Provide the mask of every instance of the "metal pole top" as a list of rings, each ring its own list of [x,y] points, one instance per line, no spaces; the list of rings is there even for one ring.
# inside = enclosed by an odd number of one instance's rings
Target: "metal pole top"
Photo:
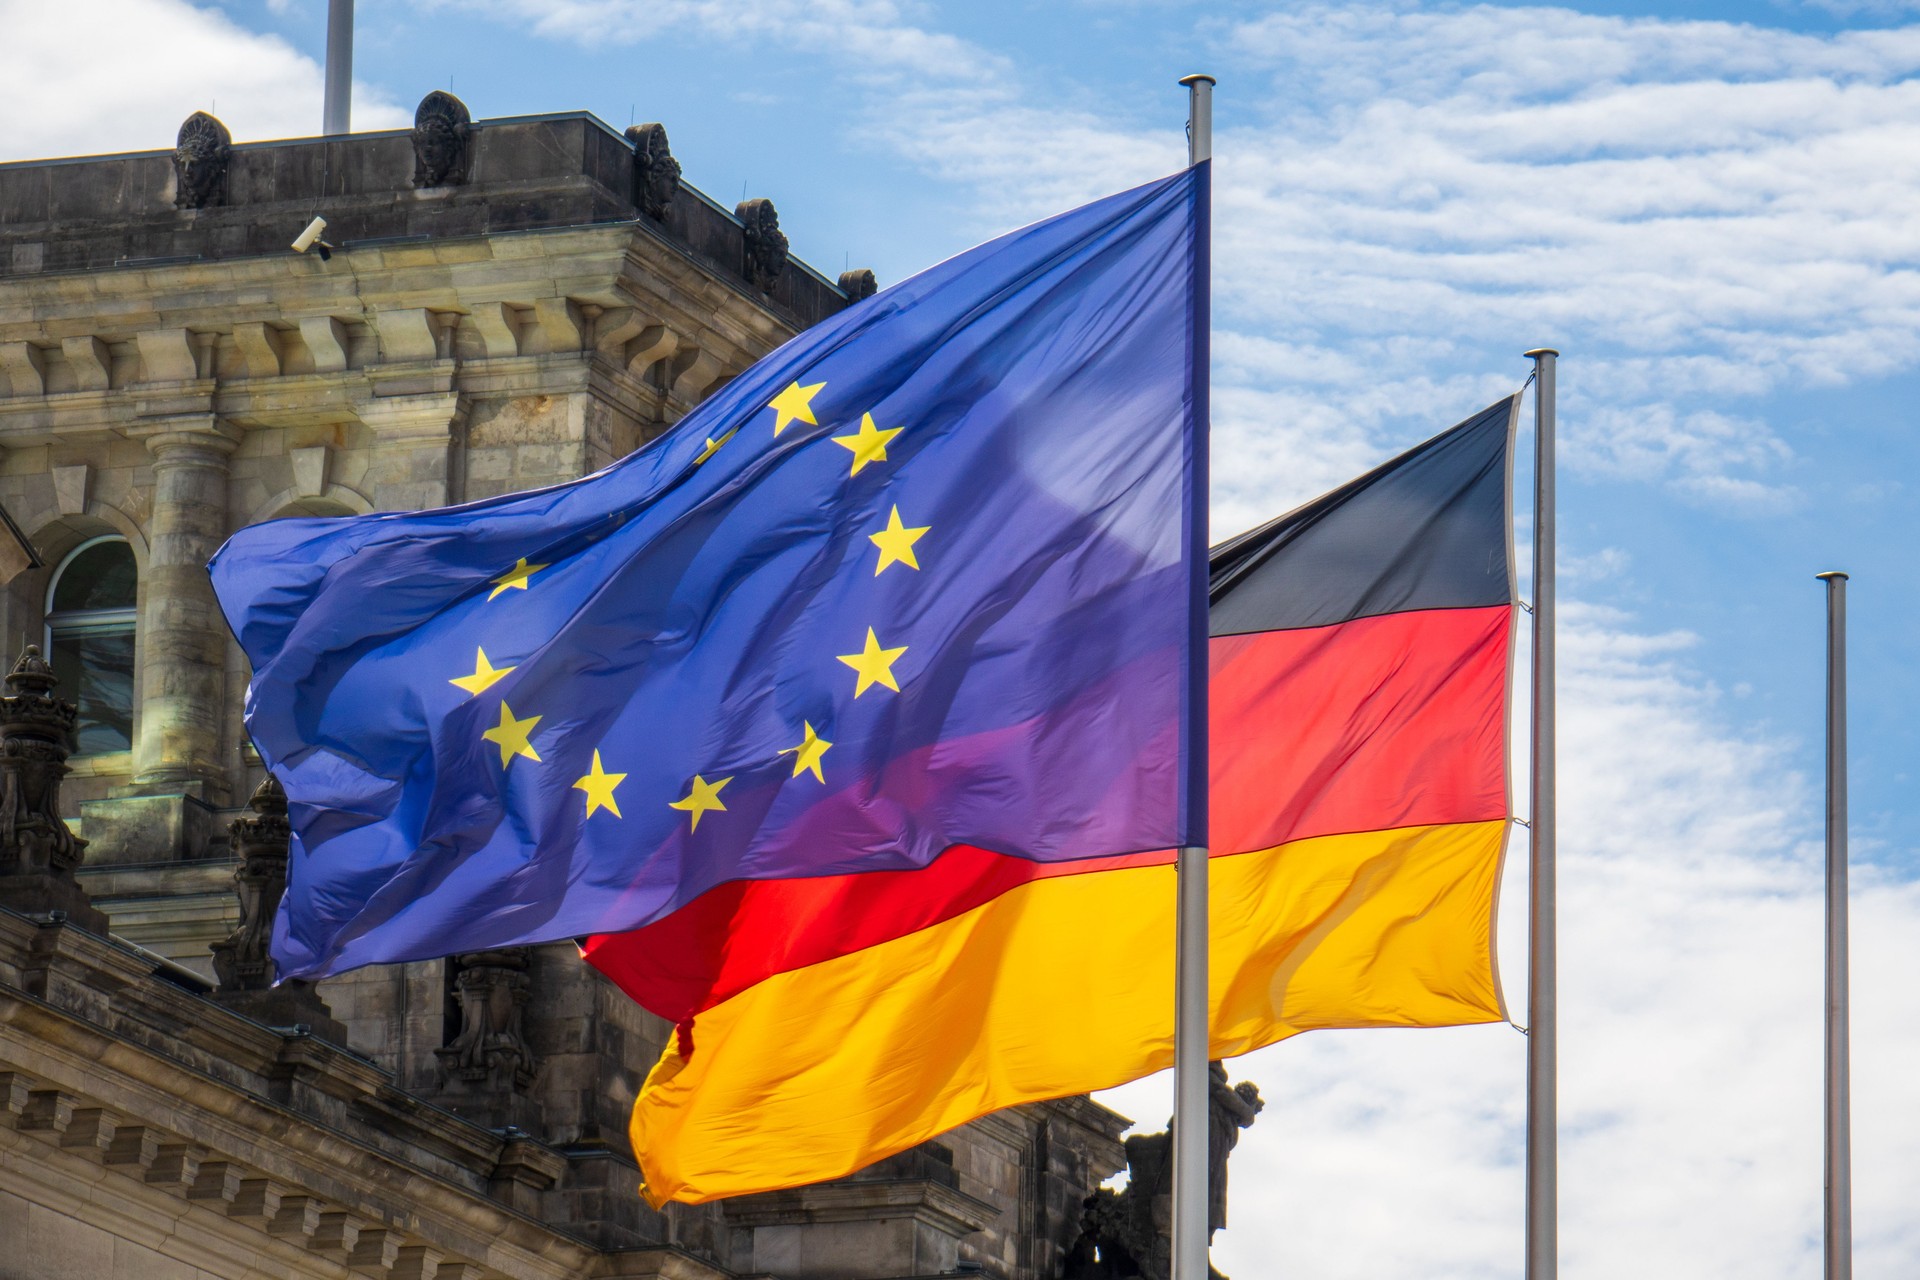
[[[1849,579],[1850,575],[1844,571],[1833,570],[1823,572],[1815,575],[1816,579],[1829,581],[1836,580],[1844,581]]]
[[[1217,84],[1216,78],[1209,74],[1201,73],[1195,73],[1181,78],[1178,83],[1183,86],[1191,86],[1197,83],[1204,83],[1211,86]]]
[[[1530,350],[1523,353],[1524,357],[1534,359],[1545,357],[1556,357],[1561,354],[1557,349],[1543,347]]]

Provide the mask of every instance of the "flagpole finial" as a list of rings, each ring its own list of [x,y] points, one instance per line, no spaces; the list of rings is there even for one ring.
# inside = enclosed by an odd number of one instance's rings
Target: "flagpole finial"
[[[1183,77],[1178,81],[1179,85],[1190,87],[1198,83],[1204,83],[1208,85],[1217,85],[1217,79],[1210,74],[1202,73],[1195,73]]]
[[[1850,576],[1846,571],[1831,570],[1816,574],[1815,577],[1820,580],[1831,581],[1835,580],[1844,581],[1849,580]]]
[[[1540,347],[1523,352],[1523,357],[1531,359],[1537,359],[1543,357],[1558,357],[1561,353],[1556,349],[1548,347]]]

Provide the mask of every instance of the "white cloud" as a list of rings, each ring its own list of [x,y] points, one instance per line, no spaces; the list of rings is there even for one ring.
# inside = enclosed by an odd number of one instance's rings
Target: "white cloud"
[[[460,7],[484,9],[497,17],[525,24],[542,36],[593,46],[658,39],[665,30],[678,27],[732,42],[774,42],[796,52],[832,56],[838,74],[865,79],[893,79],[904,75],[962,82],[1004,70],[1004,62],[973,43],[916,23],[906,6],[891,0],[483,0]],[[449,7],[449,0],[419,0],[426,7]]]
[[[1569,461],[1589,471],[1666,486],[1691,501],[1739,514],[1776,510],[1794,496],[1777,475],[1791,463],[1791,446],[1754,413],[1726,409],[1785,387],[1830,386],[1911,367],[1920,354],[1920,224],[1908,215],[1920,163],[1920,28],[1809,35],[1735,24],[1598,17],[1562,9],[1434,8],[1405,4],[1309,5],[1211,29],[1224,74],[1216,146],[1216,410],[1222,445],[1246,463],[1215,494],[1223,527],[1236,527],[1302,496],[1336,464],[1400,447],[1509,389],[1524,370],[1518,348],[1543,339],[1564,346],[1563,417],[1577,427]],[[1103,116],[1097,106],[1023,98],[1011,75],[985,74],[968,84],[889,95],[870,120],[873,137],[976,200],[974,222],[981,236],[1178,166],[1179,134]],[[1600,422],[1638,425],[1624,440],[1608,440]],[[1489,363],[1489,340],[1512,344]]]
[[[1819,1273],[1822,901],[1814,794],[1787,757],[1792,744],[1744,737],[1720,714],[1718,693],[1688,665],[1692,636],[1643,633],[1618,612],[1567,606],[1561,640],[1561,1223],[1563,1274],[1572,1280],[1654,1275],[1703,1280],[1809,1280]],[[1321,1280],[1518,1275],[1525,1040],[1508,1027],[1312,1034],[1233,1063],[1233,1074],[1258,1080],[1270,1105],[1233,1157],[1229,1230],[1217,1239],[1216,1262],[1230,1276],[1309,1275]],[[1907,1068],[1920,1054],[1920,994],[1908,980],[1920,949],[1920,887],[1856,872],[1854,912],[1857,1275],[1892,1280],[1920,1256],[1920,1225],[1906,1200],[1920,1152],[1920,1115],[1904,1104]],[[1524,1019],[1524,839],[1517,841],[1503,904],[1504,969],[1509,998]],[[1170,1105],[1164,1076],[1107,1095],[1113,1104],[1157,1129]]]
[[[0,117],[8,120],[7,160],[173,148],[179,124],[195,110],[210,110],[227,124],[239,142],[319,133],[323,74],[319,65],[276,37],[249,31],[216,9],[197,7],[182,0],[95,0],[83,10],[31,0],[0,0]],[[410,116],[381,95],[357,85],[354,118],[356,128],[385,128],[410,123]]]

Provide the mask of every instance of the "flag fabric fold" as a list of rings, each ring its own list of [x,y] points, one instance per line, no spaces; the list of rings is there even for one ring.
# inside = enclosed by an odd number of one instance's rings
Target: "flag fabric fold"
[[[1506,731],[1512,604],[1509,479],[1514,401],[1504,401],[1341,489],[1216,549],[1211,560],[1212,1053],[1228,1057],[1318,1027],[1455,1025],[1502,1018],[1491,919],[1509,812]],[[1115,1085],[1172,1064],[1175,884],[1172,849],[1045,863],[963,844],[918,869],[723,884],[641,930],[589,939],[586,957],[641,1003],[680,1027],[636,1101],[631,1133],[651,1201],[699,1201],[836,1177],[997,1108]]]

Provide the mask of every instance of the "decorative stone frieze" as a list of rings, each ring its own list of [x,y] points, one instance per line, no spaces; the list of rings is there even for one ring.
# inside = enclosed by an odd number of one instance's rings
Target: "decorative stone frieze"
[[[657,220],[665,218],[680,184],[682,169],[680,163],[671,154],[665,129],[660,123],[650,122],[629,127],[625,132],[634,149],[633,202],[647,215]]]
[[[415,158],[413,185],[419,189],[461,184],[467,182],[472,130],[470,113],[464,103],[450,93],[436,90],[425,96],[418,106],[412,133],[412,142]]]
[[[173,158],[176,182],[175,206],[182,209],[200,209],[225,203],[225,189],[231,149],[231,135],[223,122],[205,112],[196,111],[181,125]]]
[[[87,843],[72,833],[60,816],[60,785],[67,772],[78,711],[74,703],[52,696],[58,680],[36,646],[28,646],[4,681],[8,692],[0,698],[0,905],[27,913],[64,912],[70,921],[95,933],[107,933],[107,917],[95,907],[73,878]]]
[[[734,211],[743,225],[745,246],[743,271],[749,281],[763,290],[770,290],[784,270],[788,257],[789,241],[779,227],[778,216],[772,201],[761,197],[741,202]]]

